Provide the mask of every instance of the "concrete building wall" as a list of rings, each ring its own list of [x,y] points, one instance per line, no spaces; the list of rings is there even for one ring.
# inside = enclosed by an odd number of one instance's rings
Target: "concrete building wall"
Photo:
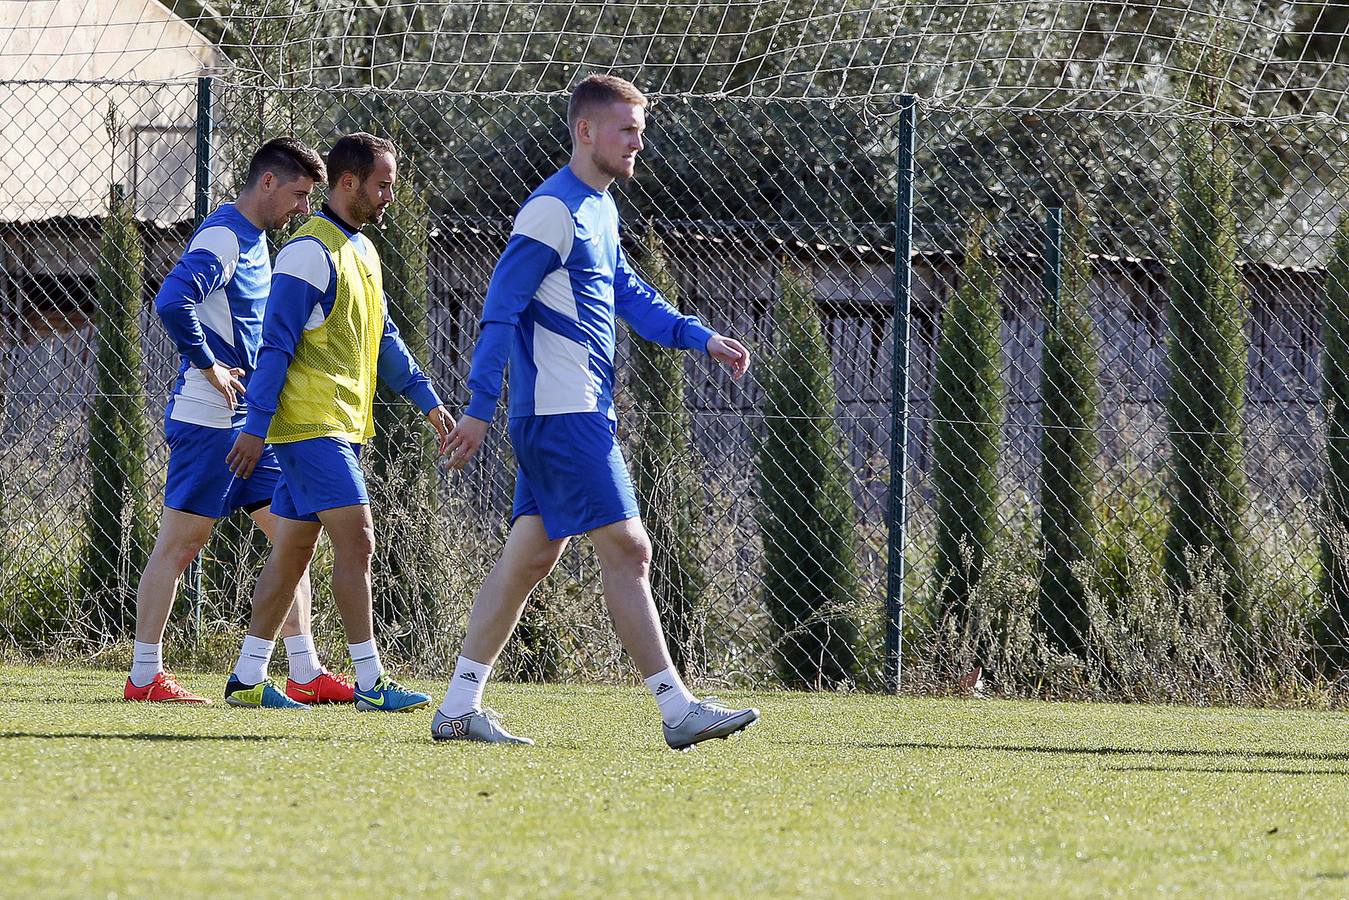
[[[141,217],[166,224],[191,217],[194,167],[195,76],[223,67],[225,60],[215,47],[185,21],[154,0],[30,0],[26,2],[0,2],[0,168],[0,221],[25,222],[70,216],[101,216],[106,210],[110,184],[119,183],[136,198]]]

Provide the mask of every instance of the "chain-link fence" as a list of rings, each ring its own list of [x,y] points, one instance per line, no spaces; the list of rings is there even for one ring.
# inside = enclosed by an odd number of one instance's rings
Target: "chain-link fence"
[[[678,357],[625,335],[618,350],[620,434],[654,541],[653,589],[681,665],[697,676],[743,684],[884,689],[901,653],[904,687],[920,690],[986,688],[1015,694],[1248,701],[1315,698],[1335,691],[1349,650],[1344,580],[1335,569],[1349,512],[1340,501],[1340,398],[1349,392],[1339,281],[1349,244],[1335,245],[1345,138],[1340,129],[1104,113],[945,110],[899,103],[667,97],[655,103],[637,179],[618,188],[627,248],[640,269],[686,310],[751,346],[755,365],[739,383],[701,357]],[[231,86],[45,83],[0,85],[0,116],[41,120],[23,154],[36,176],[6,189],[0,263],[3,431],[0,627],[9,645],[26,654],[102,652],[128,639],[136,578],[164,480],[163,407],[178,361],[148,302],[189,235],[194,206],[229,199],[250,153],[264,138],[291,132],[321,148],[351,129],[387,134],[400,146],[401,192],[378,235],[391,311],[449,405],[460,410],[485,288],[519,202],[566,158],[565,97],[261,90]],[[455,475],[436,462],[403,402],[381,398],[381,434],[366,455],[379,543],[375,583],[379,634],[409,663],[438,672],[460,642],[472,597],[503,545],[515,469],[500,421],[475,464]],[[604,614],[595,559],[581,541],[532,599],[504,667],[529,679],[614,678],[630,671]],[[185,581],[172,629],[207,662],[233,651],[265,545],[244,521],[224,523]],[[315,569],[317,627],[335,652],[341,643],[321,553]],[[896,242],[913,250],[896,272]]]

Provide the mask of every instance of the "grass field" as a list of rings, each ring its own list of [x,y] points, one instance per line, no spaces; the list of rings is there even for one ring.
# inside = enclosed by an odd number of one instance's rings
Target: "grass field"
[[[926,895],[953,896],[1094,896],[1140,892],[1190,896],[1349,897],[1349,714],[931,700],[775,693],[731,696],[761,706],[765,720],[742,737],[679,755],[664,749],[648,698],[636,689],[494,685],[488,695],[512,728],[539,740],[533,749],[432,744],[427,711],[401,716],[328,708],[298,714],[135,706],[118,701],[123,673],[0,666],[1,895],[277,895],[671,896]],[[219,696],[224,678],[198,675],[183,682]]]

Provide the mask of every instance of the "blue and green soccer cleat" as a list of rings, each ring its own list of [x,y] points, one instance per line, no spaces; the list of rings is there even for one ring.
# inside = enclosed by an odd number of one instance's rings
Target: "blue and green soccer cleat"
[[[308,709],[306,705],[291,700],[268,679],[254,685],[245,685],[235,675],[231,674],[225,689],[225,701],[230,705],[243,708],[284,709]]]
[[[393,712],[410,711],[428,706],[431,701],[429,696],[419,692],[407,690],[386,674],[382,674],[372,689],[363,689],[357,685],[354,694],[356,711],[382,711]]]

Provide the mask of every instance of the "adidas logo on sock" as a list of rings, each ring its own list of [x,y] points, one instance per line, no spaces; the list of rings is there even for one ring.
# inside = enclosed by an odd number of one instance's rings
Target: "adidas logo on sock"
[[[475,673],[471,672],[465,672],[461,674],[460,678],[476,683],[478,683],[479,680]]]
[[[658,697],[664,693],[672,689],[672,686],[667,683],[661,682],[655,692],[655,696]]]

